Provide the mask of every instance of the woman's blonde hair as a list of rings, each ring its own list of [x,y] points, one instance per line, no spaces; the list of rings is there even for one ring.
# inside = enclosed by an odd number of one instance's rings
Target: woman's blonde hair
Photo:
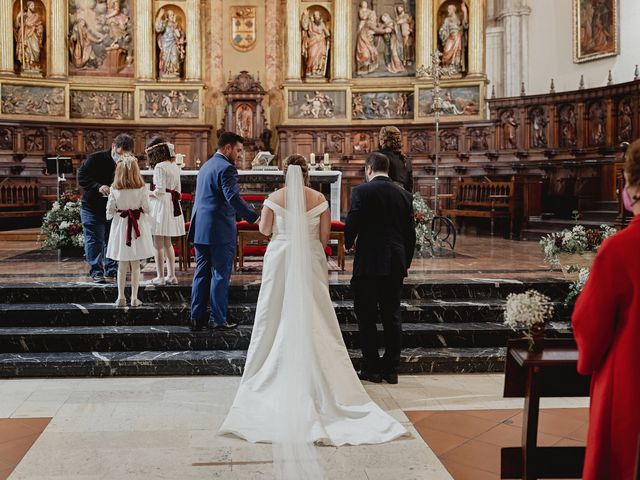
[[[144,181],[141,175],[137,160],[135,156],[126,153],[118,163],[115,170],[114,181],[112,185],[113,188],[118,190],[131,189],[139,189],[145,186]]]
[[[635,140],[628,148],[625,155],[624,171],[626,175],[628,184],[634,187],[640,186],[640,140]]]
[[[297,154],[292,154],[285,159],[284,172],[286,177],[287,170],[290,165],[295,165],[300,166],[303,176],[305,185],[309,185],[309,170],[307,162],[304,156]]]

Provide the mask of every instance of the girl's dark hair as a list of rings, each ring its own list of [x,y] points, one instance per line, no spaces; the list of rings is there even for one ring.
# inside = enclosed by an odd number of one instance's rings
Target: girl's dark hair
[[[297,154],[292,154],[285,159],[284,164],[284,170],[285,176],[290,165],[295,165],[300,166],[304,179],[305,185],[309,185],[309,170],[307,162],[304,156]]]
[[[169,148],[166,144],[167,142],[164,137],[157,135],[150,139],[145,150],[149,163],[152,168],[159,163],[166,160],[175,161],[175,157],[171,157],[171,152]]]

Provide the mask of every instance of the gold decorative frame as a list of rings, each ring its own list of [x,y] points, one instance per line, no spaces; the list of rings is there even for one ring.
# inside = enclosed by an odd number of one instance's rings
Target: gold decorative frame
[[[573,39],[574,63],[582,63],[609,57],[616,56],[619,54],[619,0],[607,0],[610,4],[612,8],[612,21],[611,26],[613,29],[613,45],[608,50],[600,52],[584,53],[582,49],[583,34],[582,29],[582,14],[581,3],[590,4],[596,3],[592,0],[573,0]]]
[[[55,122],[63,122],[68,120],[70,107],[69,102],[69,84],[60,82],[40,80],[38,79],[31,80],[21,79],[18,81],[14,79],[9,81],[4,81],[0,80],[0,103],[2,103],[2,97],[3,91],[6,85],[22,87],[41,88],[61,88],[64,92],[64,113],[60,115],[21,114],[5,113],[3,110],[3,105],[0,105],[0,117],[9,119],[22,120],[43,120]]]

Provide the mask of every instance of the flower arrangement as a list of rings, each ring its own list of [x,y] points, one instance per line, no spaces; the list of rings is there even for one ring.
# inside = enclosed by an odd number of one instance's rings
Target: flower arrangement
[[[604,240],[617,232],[616,229],[607,225],[601,225],[599,229],[588,229],[581,225],[577,225],[570,230],[566,229],[560,232],[550,234],[543,237],[540,241],[546,262],[555,266],[559,264],[557,256],[562,253],[571,254],[582,254],[586,252],[596,252]]]
[[[544,323],[553,316],[554,311],[554,307],[549,297],[542,294],[535,290],[528,290],[527,292],[519,294],[510,294],[507,298],[504,315],[504,324],[516,331],[525,330],[525,337],[529,342],[529,351],[533,350],[536,338],[542,335],[544,331]]]
[[[41,232],[44,237],[43,244],[44,248],[53,249],[72,247],[83,247],[84,243],[83,232],[80,216],[80,212],[81,202],[78,195],[70,192],[66,192],[53,204],[51,210],[44,216]]]
[[[436,236],[432,229],[434,214],[423,198],[420,193],[416,192],[413,197],[413,203],[416,237],[416,253],[427,251],[433,256],[436,240]]]
[[[590,269],[586,268],[581,268],[578,273],[578,279],[570,285],[569,292],[565,301],[565,306],[569,307],[573,304],[584,287],[588,279],[590,273]]]

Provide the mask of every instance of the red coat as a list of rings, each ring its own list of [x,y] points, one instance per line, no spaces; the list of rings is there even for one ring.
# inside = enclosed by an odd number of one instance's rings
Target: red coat
[[[640,431],[640,216],[636,216],[628,227],[603,243],[595,259],[589,279],[577,301],[572,320],[574,332],[579,351],[578,371],[582,374],[592,374],[590,418],[583,480],[632,480]]]

